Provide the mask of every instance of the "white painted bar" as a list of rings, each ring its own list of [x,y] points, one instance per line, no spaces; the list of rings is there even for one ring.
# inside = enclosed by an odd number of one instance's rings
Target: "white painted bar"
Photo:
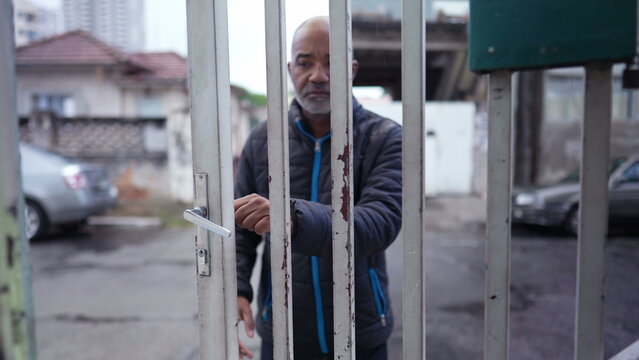
[[[611,74],[612,64],[595,64],[586,65],[585,108],[582,136],[581,184],[580,215],[578,249],[575,338],[575,360],[603,360],[603,326],[605,242],[608,224],[608,175],[609,161],[612,83]]]
[[[273,335],[274,359],[293,359],[293,335],[291,267],[290,228],[290,204],[288,126],[285,27],[285,0],[265,0],[267,89],[268,99],[268,145],[270,217],[270,238],[272,290]]]
[[[353,149],[352,138],[352,44],[350,0],[329,0],[331,33],[330,40],[331,45],[330,54],[331,59],[330,76],[333,80],[330,84],[331,118],[331,166],[333,215],[332,219],[333,241],[333,297],[334,311],[333,315],[334,333],[334,359],[347,360],[355,359],[355,335],[354,246],[352,156]]]
[[[230,88],[228,50],[228,33],[226,0],[187,0],[189,59],[189,71],[192,125],[193,160],[194,173],[208,174],[207,206],[210,220],[228,229],[234,229],[231,133]],[[237,330],[237,288],[234,234],[227,240],[207,231],[206,235],[199,234],[196,239],[196,248],[209,248],[211,268],[211,276],[197,275],[199,337],[200,349],[199,358],[203,360],[218,359],[222,360],[239,358]]]
[[[511,222],[511,213],[512,167],[511,163],[512,115],[512,96],[511,75],[509,71],[500,70],[494,72],[489,75],[488,177],[486,240],[486,277],[485,310],[484,359],[489,360],[506,360],[508,356],[509,332],[509,289]]]
[[[403,0],[402,30],[402,85],[403,131],[402,167],[403,171],[403,196],[402,229],[404,244],[403,317],[403,359],[426,359],[425,321],[425,246],[424,239],[425,225],[424,221],[425,169],[425,93],[426,21],[424,14],[425,1],[421,0]]]
[[[29,242],[25,236],[24,201],[19,160],[18,133],[18,120],[16,102],[15,50],[12,0],[0,0],[0,359],[36,359],[36,349],[31,282],[32,278],[29,256]]]

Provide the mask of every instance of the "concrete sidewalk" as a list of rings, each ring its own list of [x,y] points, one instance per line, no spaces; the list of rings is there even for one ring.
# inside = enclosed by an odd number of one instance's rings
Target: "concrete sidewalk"
[[[34,291],[39,359],[50,359],[196,359],[198,340],[196,317],[197,309],[193,236],[192,228],[176,228],[168,229],[107,226],[94,226],[83,234],[68,236],[55,236],[33,243]],[[482,202],[474,198],[439,198],[427,200],[427,226],[438,231],[475,228],[482,217]],[[241,328],[241,338],[259,358],[260,338],[248,339]],[[394,283],[395,298],[396,319],[401,318],[401,284]],[[394,353],[401,345],[401,325],[398,320],[391,344]],[[389,251],[391,258],[401,258],[401,241],[397,241]],[[391,265],[394,278],[401,279],[401,268]],[[257,289],[256,270],[252,282]],[[256,269],[262,265],[258,262]]]
[[[78,235],[53,236],[32,242],[37,343],[40,360],[157,359],[177,360],[198,359],[198,347],[196,283],[193,229],[189,227],[168,229],[104,226],[95,226]],[[484,261],[484,202],[476,198],[449,197],[428,199],[426,203],[426,242],[427,348],[429,360],[478,359],[482,357],[483,339]],[[511,358],[519,360],[571,359],[574,319],[574,298],[577,242],[572,238],[549,234],[513,235],[511,259]],[[607,243],[606,318],[605,344],[607,357],[612,356],[639,338],[639,292],[627,290],[639,288],[638,276],[639,242],[636,238],[611,238]],[[401,359],[402,339],[402,301],[403,255],[402,240],[398,239],[387,251],[391,301],[396,321],[389,343],[389,359]],[[247,340],[249,347],[259,356],[259,339]],[[242,327],[239,334],[246,340]]]

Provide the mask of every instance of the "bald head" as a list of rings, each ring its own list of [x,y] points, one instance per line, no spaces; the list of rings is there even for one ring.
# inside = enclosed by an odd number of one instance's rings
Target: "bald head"
[[[330,29],[329,18],[326,16],[318,16],[307,19],[303,22],[296,30],[293,37],[291,49],[293,58],[299,43],[310,36],[313,37],[318,36],[324,36],[328,37],[330,33]]]
[[[329,17],[322,16],[308,19],[299,26],[294,34],[291,49],[291,60],[288,64],[288,68],[296,93],[296,98],[306,118],[316,115],[320,117],[328,115],[330,111],[330,32]],[[357,61],[353,60],[352,74],[354,78],[358,66]]]

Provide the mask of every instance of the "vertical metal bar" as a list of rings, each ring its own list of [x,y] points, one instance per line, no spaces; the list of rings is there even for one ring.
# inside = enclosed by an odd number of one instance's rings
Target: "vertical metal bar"
[[[14,53],[13,7],[11,0],[0,0],[0,177],[0,359],[36,359],[32,298],[31,293],[31,269],[29,257],[29,244],[25,237],[24,201],[21,178],[18,147],[18,122],[16,106],[16,83]]]
[[[581,184],[580,214],[577,275],[575,343],[575,360],[603,360],[603,324],[605,244],[608,221],[608,182],[611,106],[611,64],[591,64],[586,67],[585,108],[582,136]]]
[[[424,232],[425,226],[424,220],[425,168],[425,101],[426,97],[425,86],[425,50],[426,22],[424,14],[425,0],[404,0],[402,22],[402,92],[403,114],[403,148],[402,152],[403,186],[403,201],[402,228],[404,243],[403,319],[403,359],[426,359],[425,322]]]
[[[272,297],[274,359],[293,359],[293,336],[291,280],[290,217],[289,158],[288,141],[287,88],[285,30],[285,0],[265,0],[266,50],[268,109],[268,145],[270,217]]]
[[[511,191],[512,185],[511,176],[512,98],[511,72],[500,70],[489,74],[489,123],[488,146],[488,192],[486,238],[486,263],[485,324],[485,360],[504,360],[508,358],[509,329],[509,290],[511,219]]]
[[[352,52],[351,13],[350,0],[330,0],[330,49],[331,65],[330,70],[331,132],[331,166],[333,215],[332,219],[333,241],[332,245],[333,263],[333,296],[334,312],[333,316],[334,332],[334,359],[350,360],[355,358],[355,329],[354,252],[352,159]]]
[[[231,138],[230,81],[229,76],[227,9],[226,0],[187,0],[190,92],[192,124],[193,163],[194,173],[208,174],[208,202],[209,218],[214,222],[230,229],[234,228]],[[200,336],[200,359],[235,359],[239,358],[237,331],[237,287],[234,236],[225,240],[208,232],[206,236],[197,240],[196,246],[202,246],[207,243],[210,250],[211,276],[197,275],[199,332]]]

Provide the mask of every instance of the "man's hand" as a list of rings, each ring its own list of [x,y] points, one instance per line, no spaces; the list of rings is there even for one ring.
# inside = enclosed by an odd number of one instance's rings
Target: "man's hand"
[[[249,338],[253,338],[255,325],[253,320],[252,311],[248,299],[242,296],[238,296],[237,302],[238,306],[238,321],[243,321],[245,325],[245,329],[246,333]],[[240,340],[239,345],[239,351],[240,357],[242,360],[245,356],[252,360],[253,354]]]
[[[256,233],[261,236],[270,231],[270,204],[269,200],[256,194],[251,194],[244,197],[234,200],[235,217],[235,221],[238,226],[245,229]]]
[[[240,359],[244,359],[245,356],[250,359],[254,358],[253,357],[253,353],[240,341],[239,342],[239,349]]]

